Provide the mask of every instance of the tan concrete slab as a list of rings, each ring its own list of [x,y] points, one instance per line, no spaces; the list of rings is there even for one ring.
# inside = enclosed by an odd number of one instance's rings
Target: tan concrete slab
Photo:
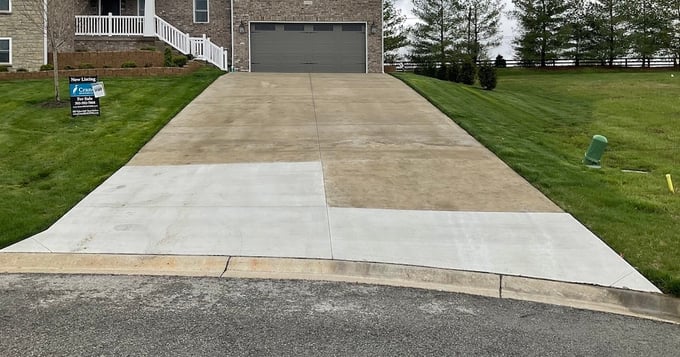
[[[318,161],[319,157],[317,137],[317,130],[315,126],[237,126],[215,127],[177,127],[167,126],[131,160],[130,165],[162,165],[214,163],[261,162],[299,162]]]
[[[423,149],[464,146],[482,147],[479,143],[458,127],[448,123],[436,125],[361,125],[319,126],[319,144],[322,151],[345,150],[360,150],[373,152],[377,150],[414,151]]]
[[[244,126],[283,126],[316,125],[314,110],[314,106],[311,99],[307,98],[306,100],[290,101],[282,102],[267,100],[252,104],[232,102],[214,103],[194,103],[183,110],[169,123],[168,127],[184,126],[189,127],[211,127]],[[288,115],[282,116],[278,114],[285,111]]]
[[[365,102],[361,103],[332,100],[331,101],[318,99],[314,101],[317,121],[320,126],[329,125],[365,125],[382,124],[391,125],[395,124],[402,125],[436,125],[450,123],[450,119],[445,116],[434,107],[430,105],[421,105],[424,103],[403,102],[395,103],[373,102]]]
[[[471,155],[473,150],[463,152],[470,156],[444,159],[438,158],[434,155],[430,158],[393,158],[388,153],[382,159],[360,159],[362,152],[355,152],[359,159],[339,160],[323,160],[328,204],[333,207],[377,208],[455,211],[514,212],[562,212],[558,207],[499,160],[482,155]]]
[[[204,92],[193,102],[200,103],[219,103],[224,102],[230,98],[273,96],[304,97],[311,97],[311,84],[309,76],[305,75],[293,75],[249,74],[246,76],[239,74],[231,74],[233,75],[222,76],[212,84],[210,90]]]

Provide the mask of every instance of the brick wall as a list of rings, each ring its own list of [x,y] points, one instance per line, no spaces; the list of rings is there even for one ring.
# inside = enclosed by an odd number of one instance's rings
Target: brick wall
[[[42,24],[40,10],[31,7],[28,0],[12,0],[12,13],[8,14],[0,13],[0,38],[11,38],[12,42],[12,49],[11,58],[12,64],[10,68],[11,71],[21,68],[29,70],[37,70],[44,62],[44,46]]]
[[[101,78],[126,77],[144,77],[185,75],[194,72],[204,64],[197,62],[190,62],[190,64],[182,68],[172,67],[131,68],[116,68],[96,69],[74,70],[60,70],[59,73],[61,79],[68,79],[68,76],[97,76]],[[53,74],[52,71],[41,71],[39,72],[0,72],[0,81],[5,80],[16,80],[43,79],[52,78]]]
[[[155,48],[160,51],[162,51],[166,45],[162,41],[152,38],[136,37],[138,38],[122,37],[84,36],[77,36],[74,45],[74,50],[82,52],[91,51],[97,52],[116,51],[126,51],[145,50],[149,48]]]
[[[179,29],[195,37],[199,37],[205,34],[210,37],[212,42],[230,50],[230,35],[229,31],[230,11],[230,0],[209,0],[209,23],[194,23],[193,9],[194,0],[156,0],[156,14],[160,17]]]
[[[242,70],[249,70],[249,48],[248,31],[244,34],[240,34],[238,28],[241,21],[248,27],[249,21],[316,22],[341,22],[352,21],[366,22],[368,28],[374,23],[379,32],[375,34],[368,34],[367,42],[368,72],[382,72],[382,0],[313,0],[309,1],[299,0],[234,0],[234,23],[232,27],[234,34],[234,66]]]

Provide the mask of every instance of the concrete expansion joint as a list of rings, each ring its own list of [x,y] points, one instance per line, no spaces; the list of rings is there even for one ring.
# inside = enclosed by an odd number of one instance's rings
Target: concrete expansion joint
[[[550,304],[618,314],[680,324],[680,299],[658,293],[646,292],[625,289],[491,273],[394,264],[322,259],[279,258],[223,256],[134,255],[61,253],[6,253],[0,253],[0,273],[14,274],[23,273],[191,276],[202,277],[280,279],[332,281],[417,288]]]

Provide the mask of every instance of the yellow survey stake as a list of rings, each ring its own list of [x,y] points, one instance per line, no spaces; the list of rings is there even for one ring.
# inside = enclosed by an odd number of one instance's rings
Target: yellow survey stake
[[[671,175],[672,174],[667,174],[665,175],[669,191],[673,193],[675,193],[675,191],[672,180]]]

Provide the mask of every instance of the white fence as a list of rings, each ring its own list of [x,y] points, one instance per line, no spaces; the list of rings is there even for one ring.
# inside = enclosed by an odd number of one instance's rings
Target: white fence
[[[113,16],[110,12],[108,16],[76,16],[75,27],[75,35],[98,36],[139,36],[143,35],[144,25],[144,16]]]
[[[189,54],[200,60],[204,60],[214,65],[223,70],[227,70],[228,65],[227,56],[227,51],[211,42],[204,34],[203,37],[192,37],[188,34],[181,31],[166,21],[155,15],[155,34],[158,38],[184,54]],[[75,35],[97,36],[143,36],[144,32],[144,16],[113,16],[110,14],[107,16],[76,16]]]

